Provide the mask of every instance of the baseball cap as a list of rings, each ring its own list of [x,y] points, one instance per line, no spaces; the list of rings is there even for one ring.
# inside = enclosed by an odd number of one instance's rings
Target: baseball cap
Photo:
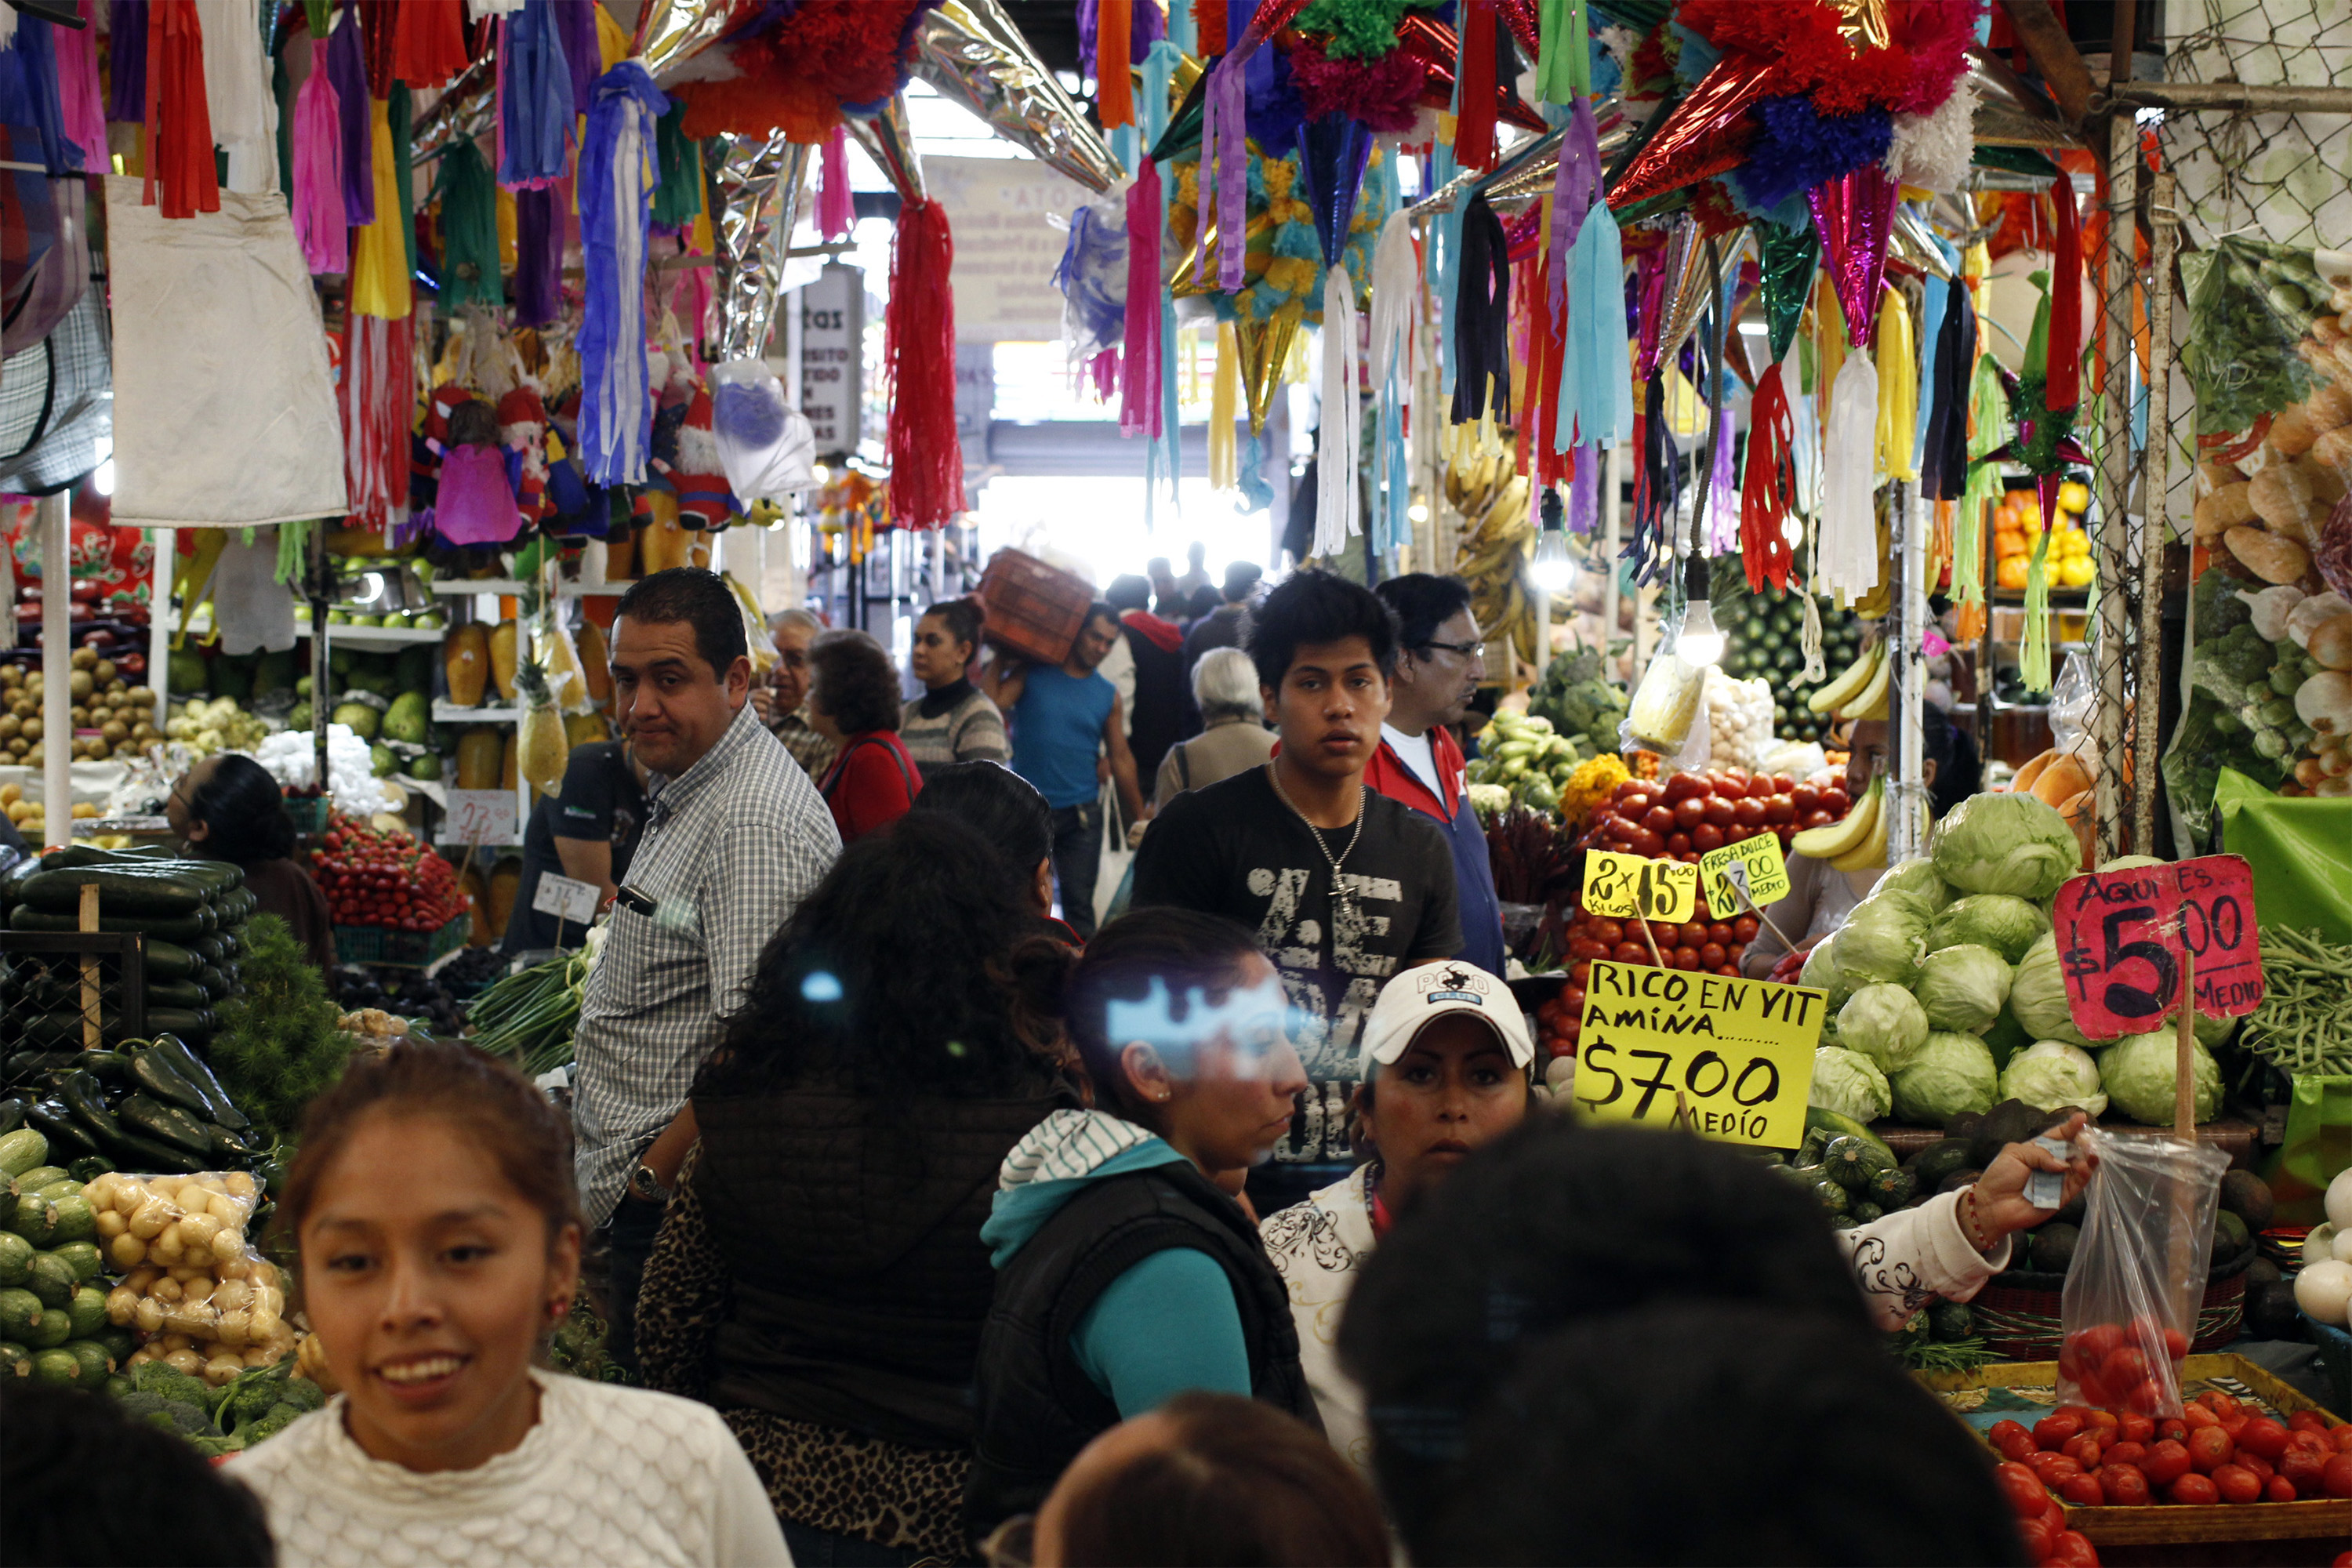
[[[1517,1066],[1524,1068],[1533,1061],[1534,1048],[1518,1003],[1502,981],[1474,964],[1451,961],[1406,970],[1390,980],[1382,988],[1367,1019],[1362,1046],[1362,1072],[1369,1079],[1375,1066],[1394,1064],[1424,1026],[1440,1017],[1457,1013],[1481,1018],[1493,1027]]]

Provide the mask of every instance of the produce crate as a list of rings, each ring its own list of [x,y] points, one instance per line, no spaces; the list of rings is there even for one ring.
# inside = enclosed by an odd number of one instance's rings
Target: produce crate
[[[297,834],[316,834],[327,831],[331,813],[331,796],[323,794],[315,795],[289,795],[284,797],[284,805]]]
[[[423,968],[466,944],[471,916],[461,913],[433,932],[411,932],[383,927],[336,925],[332,930],[338,962],[346,964],[378,964]]]
[[[2080,1531],[2098,1548],[2102,1562],[2115,1568],[2141,1564],[2252,1564],[2326,1563],[2352,1540],[2352,1500],[2326,1499],[2284,1503],[2085,1507],[2063,1504],[2067,1528]],[[2016,1419],[2029,1427],[2056,1402],[2056,1363],[2001,1363],[1962,1373],[1916,1374],[1982,1436],[2001,1418]],[[2240,1354],[2190,1354],[2183,1364],[2184,1396],[2191,1397],[2209,1387],[2258,1401],[2283,1420],[2299,1409],[2317,1409],[2332,1427],[2342,1420]],[[2212,1543],[2241,1543],[2227,1553],[2200,1549]]]
[[[1994,1278],[1969,1304],[1975,1329],[1995,1354],[2023,1360],[2055,1354],[2061,1343],[2061,1313],[2064,1274],[2012,1270]],[[2242,1325],[2246,1273],[2255,1254],[2250,1247],[2246,1254],[2210,1277],[2200,1302],[2192,1353],[2217,1350],[2238,1338]]]
[[[2328,1378],[2328,1384],[2338,1408],[2352,1408],[2352,1334],[2345,1327],[2323,1323],[2306,1312],[2298,1312],[2299,1316],[2318,1349],[2317,1361]]]
[[[2223,1116],[2210,1122],[2199,1124],[2195,1131],[2200,1143],[2217,1148],[2231,1159],[2232,1168],[2252,1168],[2259,1148],[2259,1130],[2255,1123],[2242,1117]],[[1940,1128],[1915,1126],[1883,1118],[1871,1123],[1871,1130],[1885,1142],[1899,1161],[1941,1140],[1944,1135]],[[2170,1127],[2151,1127],[2115,1115],[2097,1121],[2100,1131],[2116,1135],[2169,1139],[2173,1135]]]
[[[991,556],[977,594],[985,615],[984,637],[1012,654],[1046,664],[1058,664],[1066,658],[1096,595],[1090,584],[1014,549],[1000,549]]]

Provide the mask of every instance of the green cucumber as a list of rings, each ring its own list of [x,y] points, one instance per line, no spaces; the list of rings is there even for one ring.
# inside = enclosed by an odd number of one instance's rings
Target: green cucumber
[[[102,1259],[95,1243],[89,1240],[77,1240],[61,1244],[53,1249],[52,1255],[66,1262],[72,1269],[79,1283],[86,1286],[100,1273]]]
[[[105,1294],[85,1283],[79,1286],[66,1306],[73,1339],[89,1339],[109,1326]]]
[[[196,979],[205,963],[194,951],[183,945],[151,937],[142,944],[145,975],[149,983]]]
[[[101,914],[171,918],[193,918],[208,903],[207,889],[176,874],[160,870],[82,867],[44,871],[26,879],[18,889],[21,901],[37,909],[71,914],[78,914],[84,888],[97,887]]]
[[[21,1129],[0,1137],[0,1173],[14,1179],[46,1163],[48,1153],[47,1141],[38,1131]]]
[[[29,1242],[12,1232],[0,1231],[0,1289],[21,1288],[28,1277],[34,1252]]]
[[[68,868],[113,868],[169,872],[223,894],[244,886],[244,868],[233,862],[176,856],[156,847],[112,850],[79,843],[65,848],[50,851],[40,858],[39,868],[44,871]]]
[[[0,1384],[12,1379],[30,1377],[32,1370],[32,1352],[26,1346],[9,1340],[0,1340]]]
[[[78,1368],[77,1384],[93,1389],[100,1387],[113,1369],[112,1361],[103,1347],[86,1338],[69,1339],[59,1350],[76,1362]]]
[[[204,1008],[210,999],[203,987],[191,980],[159,981],[151,979],[145,986],[144,997],[147,1006],[182,1009],[193,1011]]]
[[[216,919],[207,908],[198,918],[130,917],[100,911],[100,931],[138,933],[184,945],[200,940],[213,929]],[[58,913],[18,904],[7,916],[11,930],[47,932],[75,932],[80,930],[77,915]]]
[[[79,1384],[82,1380],[83,1369],[79,1358],[60,1346],[38,1351],[34,1356],[32,1378],[34,1382],[67,1385]]]
[[[37,1342],[47,1310],[37,1297],[21,1287],[0,1288],[0,1338],[30,1346]]]
[[[27,1194],[37,1194],[49,1185],[68,1179],[68,1173],[63,1168],[54,1165],[44,1164],[20,1173],[14,1177],[21,1192]]]
[[[28,1290],[47,1308],[62,1310],[68,1307],[78,1283],[71,1264],[50,1252],[37,1251],[31,1261],[24,1289]]]

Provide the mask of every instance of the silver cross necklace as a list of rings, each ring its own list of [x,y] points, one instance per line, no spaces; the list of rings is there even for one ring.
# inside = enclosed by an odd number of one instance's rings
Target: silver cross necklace
[[[1346,847],[1334,857],[1324,838],[1323,834],[1290,799],[1281,786],[1274,762],[1270,759],[1265,765],[1267,780],[1279,799],[1297,816],[1328,862],[1331,879],[1333,938],[1336,946],[1337,927],[1344,917],[1352,923],[1357,913],[1354,897],[1343,882],[1342,865],[1358,843],[1368,810],[1369,786],[1359,784],[1362,793],[1353,829]]]

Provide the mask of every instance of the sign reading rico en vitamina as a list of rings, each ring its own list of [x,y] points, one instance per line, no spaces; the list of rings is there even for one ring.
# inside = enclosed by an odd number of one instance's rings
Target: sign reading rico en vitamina
[[[1795,1148],[1800,1144],[1826,997],[1822,990],[1661,968],[1595,961],[1589,968],[1572,1094],[1579,1110],[1599,1119],[1666,1128],[1686,1109],[1690,1130],[1718,1140],[1771,1148]]]

